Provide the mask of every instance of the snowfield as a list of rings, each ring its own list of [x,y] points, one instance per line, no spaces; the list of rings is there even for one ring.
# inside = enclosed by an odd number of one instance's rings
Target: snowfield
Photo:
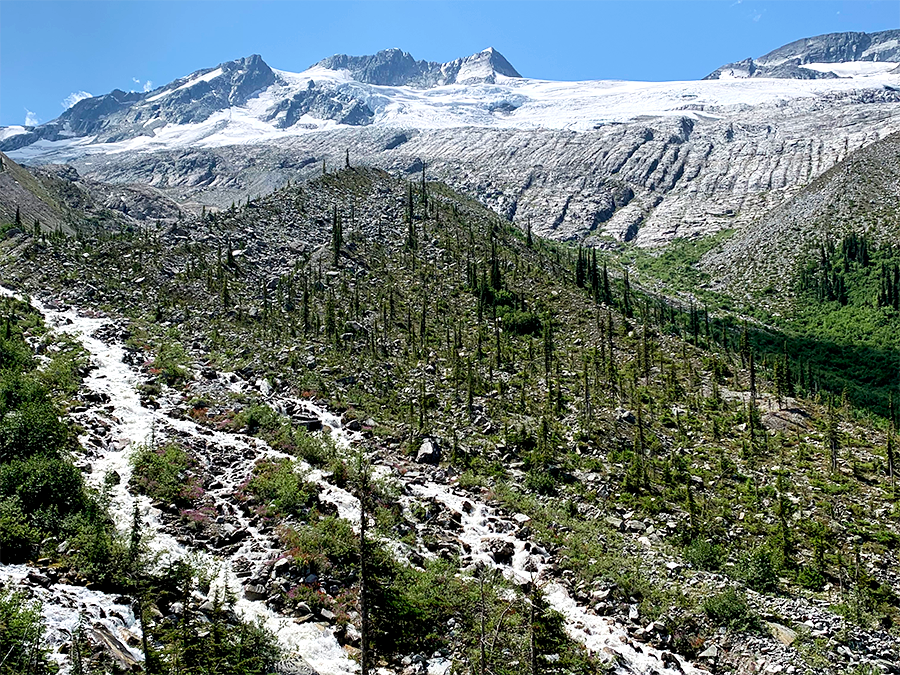
[[[900,73],[890,73],[900,64],[891,62],[804,64],[805,69],[836,72],[840,79],[808,80],[729,77],[718,80],[669,82],[601,81],[566,82],[497,76],[495,84],[454,84],[424,89],[402,86],[378,86],[356,82],[347,71],[313,67],[299,74],[275,70],[276,82],[242,105],[220,110],[198,124],[171,124],[148,130],[146,135],[118,142],[100,143],[93,137],[38,142],[9,153],[15,160],[27,162],[58,161],[99,153],[149,152],[190,147],[211,147],[276,142],[285,138],[349,127],[306,115],[286,130],[276,127],[278,117],[268,121],[274,106],[314,85],[334,93],[350,96],[366,104],[374,114],[372,126],[405,129],[443,129],[469,127],[494,129],[587,131],[607,125],[627,123],[644,118],[686,117],[697,121],[735,118],[749,107],[776,106],[795,99],[847,95],[860,90],[900,89]],[[149,98],[149,102],[220,76],[223,71],[219,68]],[[0,139],[24,132],[19,126],[0,129]]]

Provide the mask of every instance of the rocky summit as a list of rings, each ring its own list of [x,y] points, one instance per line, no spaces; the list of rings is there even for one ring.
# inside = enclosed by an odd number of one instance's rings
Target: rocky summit
[[[836,78],[847,72],[847,64],[865,65],[882,63],[895,64],[900,60],[900,30],[889,30],[870,34],[858,32],[834,33],[798,40],[770,52],[756,59],[751,58],[722,66],[704,79],[744,78],[753,77],[799,79]]]
[[[523,77],[493,48],[446,63],[419,61],[398,49],[324,59],[300,74],[275,70],[256,55],[208,68],[149,91],[85,98],[48,125],[0,131],[0,342],[0,675],[195,675],[600,675],[900,674],[900,510],[897,367],[900,362],[900,85],[895,31],[809,37],[696,82],[546,82]]]

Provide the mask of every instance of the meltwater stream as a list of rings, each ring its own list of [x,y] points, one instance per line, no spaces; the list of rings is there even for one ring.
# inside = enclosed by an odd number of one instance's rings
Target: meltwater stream
[[[171,417],[163,408],[156,410],[142,406],[137,388],[141,381],[139,373],[125,362],[126,352],[121,344],[106,342],[93,336],[97,331],[110,323],[109,319],[88,316],[71,309],[59,309],[32,299],[31,303],[41,312],[50,328],[68,333],[80,341],[91,356],[93,368],[84,382],[86,388],[107,397],[105,423],[109,424],[108,443],[101,447],[87,445],[92,470],[85,478],[99,488],[108,474],[115,472],[120,478],[116,485],[106,486],[110,501],[110,511],[118,527],[124,530],[130,529],[135,501],[142,519],[152,534],[148,544],[163,562],[190,555],[221,571],[209,593],[226,588],[237,598],[235,610],[249,621],[259,620],[275,634],[287,654],[301,657],[321,675],[348,675],[359,671],[358,666],[336,640],[331,628],[319,623],[298,623],[271,610],[261,601],[252,601],[244,597],[243,585],[232,564],[237,558],[264,563],[280,554],[273,542],[262,536],[238,513],[233,514],[250,535],[236,552],[227,558],[217,558],[204,551],[192,550],[178,542],[163,526],[159,513],[146,497],[132,495],[127,488],[131,473],[130,450],[133,446],[176,433],[202,439],[207,447],[251,449],[260,456],[284,456],[255,439],[204,429],[192,422]],[[36,595],[43,603],[50,645],[55,648],[68,641],[82,614],[88,623],[97,620],[125,640],[125,635],[140,636],[140,627],[113,596],[85,589],[53,586],[46,590],[38,589]],[[22,566],[0,566],[0,578],[16,582],[25,577],[29,571]],[[230,481],[221,480],[226,485],[217,492],[233,492],[249,471],[252,461]],[[132,659],[141,660],[140,650],[130,649]],[[121,619],[109,622],[100,617],[123,615]],[[326,416],[325,423],[338,424],[333,416]]]
[[[104,423],[110,425],[106,445],[90,445],[92,470],[87,478],[99,486],[109,472],[116,472],[121,480],[109,489],[111,511],[120,529],[130,528],[135,501],[142,519],[153,534],[150,545],[165,561],[190,555],[221,570],[209,593],[226,587],[237,599],[235,610],[247,620],[259,620],[276,635],[287,655],[300,657],[322,675],[343,675],[359,672],[359,666],[340,645],[329,626],[313,622],[299,623],[268,608],[264,602],[246,599],[235,564],[238,560],[263,565],[281,555],[277,542],[257,531],[239,511],[229,510],[237,525],[249,532],[236,552],[224,558],[183,545],[164,529],[159,513],[146,497],[132,495],[127,488],[131,472],[129,449],[154,437],[187,436],[209,450],[236,451],[253,458],[215,474],[222,487],[209,493],[218,502],[234,492],[247,475],[256,457],[283,456],[263,442],[250,437],[208,429],[170,415],[165,407],[155,410],[141,405],[138,389],[141,379],[137,370],[127,364],[125,348],[115,341],[100,339],[94,334],[112,321],[33,301],[51,328],[72,334],[89,351],[94,368],[85,380],[85,388],[106,396]],[[533,542],[518,540],[511,534],[519,523],[451,487],[419,477],[396,476],[412,498],[437,503],[460,515],[460,539],[473,558],[496,568],[509,578],[527,582],[533,576],[540,579],[550,556]],[[550,579],[542,588],[549,603],[565,617],[568,632],[592,652],[616,659],[618,672],[669,675],[704,673],[681,659],[646,646],[634,646],[620,626],[576,603],[562,585]],[[43,603],[50,645],[58,646],[67,640],[82,614],[86,623],[101,624],[125,642],[140,636],[140,626],[123,599],[78,587],[58,585],[36,591]],[[311,470],[309,475],[322,486],[322,499],[335,504],[339,516],[359,526],[358,501],[346,491],[329,484],[320,472]],[[339,448],[349,448],[357,435],[343,428],[339,417],[307,401],[290,400],[327,426]],[[490,542],[499,540],[513,544],[515,553],[510,564],[496,563],[490,555]],[[0,578],[19,582],[30,572],[24,566],[0,566]],[[448,661],[430,663],[429,672],[438,675],[447,671]],[[141,658],[139,650],[128,648],[135,661]],[[2,288],[0,294],[13,295]]]

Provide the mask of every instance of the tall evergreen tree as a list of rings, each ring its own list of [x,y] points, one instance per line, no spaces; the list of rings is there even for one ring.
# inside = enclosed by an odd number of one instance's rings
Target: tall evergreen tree
[[[337,205],[333,204],[332,225],[332,236],[333,262],[334,266],[338,266],[340,263],[340,253],[343,242],[342,227],[342,223],[337,211]]]

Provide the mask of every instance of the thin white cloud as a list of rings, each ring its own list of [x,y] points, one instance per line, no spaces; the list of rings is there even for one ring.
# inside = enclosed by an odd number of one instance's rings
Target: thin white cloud
[[[25,126],[38,126],[40,123],[38,118],[36,114],[26,108]]]
[[[143,92],[148,92],[152,90],[153,86],[152,81],[148,80],[145,82],[143,84],[139,78],[133,77],[132,79],[134,83],[141,87]]]
[[[61,102],[62,107],[67,110],[80,101],[87,98],[91,98],[92,94],[86,91],[80,91],[76,92],[73,92]]]

